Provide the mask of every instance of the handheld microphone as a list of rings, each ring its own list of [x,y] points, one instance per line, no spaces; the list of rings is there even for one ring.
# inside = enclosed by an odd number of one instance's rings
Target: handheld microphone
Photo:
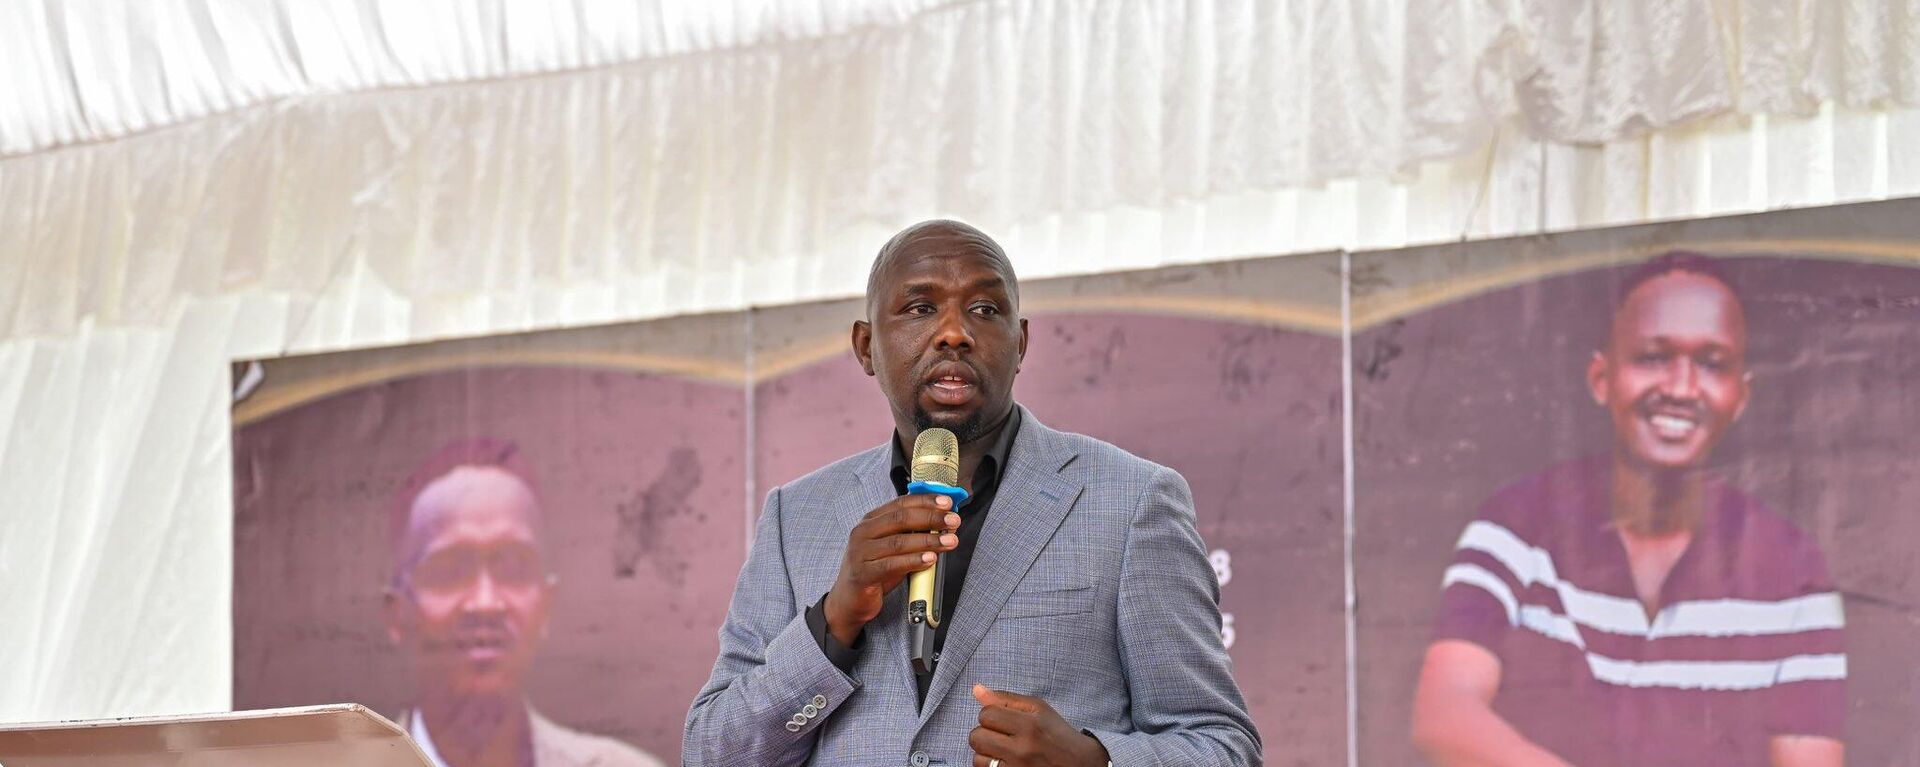
[[[938,555],[933,567],[909,575],[907,612],[912,662],[917,673],[930,673],[937,660],[934,644],[936,631],[944,618],[941,602],[944,591],[945,551]],[[958,483],[959,463],[959,447],[957,437],[949,430],[937,427],[922,430],[916,439],[910,465],[910,482],[906,489],[909,494],[933,493],[950,497],[956,511],[969,495]]]

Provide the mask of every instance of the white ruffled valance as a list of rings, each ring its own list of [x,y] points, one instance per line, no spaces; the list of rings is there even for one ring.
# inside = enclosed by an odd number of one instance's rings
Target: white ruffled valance
[[[1515,148],[1561,146],[1571,174],[1647,132],[1744,110],[1783,115],[1916,103],[1920,0],[1785,2],[1489,0],[1123,2],[511,3],[177,0],[153,3],[0,5],[0,49],[12,64],[0,70],[0,146],[18,155],[0,160],[0,270],[0,337],[60,336],[86,321],[150,327],[181,299],[266,289],[313,297],[358,268],[406,299],[439,302],[509,291],[617,284],[603,317],[792,300],[858,288],[843,260],[903,223],[937,213],[978,221],[1083,270],[1240,253],[1395,241],[1359,232],[1328,238],[1256,224],[1260,237],[1220,237],[1255,215],[1287,216],[1248,199],[1321,194],[1339,178],[1419,184],[1422,162],[1484,154],[1504,130],[1503,159],[1541,167]],[[1157,238],[1091,238],[1072,222],[1144,215]],[[1458,236],[1476,231],[1465,219],[1409,236]],[[1622,219],[1560,213],[1559,226]]]
[[[775,124],[828,120],[882,137],[919,127],[859,105],[873,101],[942,102],[938,135],[989,169],[1001,150],[1079,135],[1093,152],[1160,159],[1158,171],[1113,179],[1129,197],[1160,176],[1186,194],[1363,174],[1466,151],[1505,117],[1519,116],[1535,138],[1559,142],[1606,142],[1719,113],[1810,115],[1823,101],[1861,110],[1920,104],[1920,2],[1909,0],[1218,0],[1191,3],[1166,0],[854,0],[689,2],[377,0],[161,0],[138,3],[16,3],[0,6],[0,93],[0,154],[11,155],[135,134],[251,107],[355,91],[501,79],[678,59],[730,57],[728,76],[701,80],[706,101],[737,108],[777,105],[754,101],[771,82],[805,80],[818,110],[776,112]],[[674,91],[656,103],[688,104]]]

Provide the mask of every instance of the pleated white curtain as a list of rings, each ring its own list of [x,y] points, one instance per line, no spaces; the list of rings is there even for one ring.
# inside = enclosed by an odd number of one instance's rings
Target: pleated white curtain
[[[616,3],[593,0],[165,0],[137,3],[102,1],[0,4],[0,487],[0,610],[18,630],[0,633],[0,721],[223,709],[229,702],[231,513],[225,363],[228,359],[734,308],[857,293],[872,249],[899,225],[938,214],[970,219],[1002,239],[1027,277],[1345,246],[1373,247],[1920,193],[1920,0],[1332,0]]]

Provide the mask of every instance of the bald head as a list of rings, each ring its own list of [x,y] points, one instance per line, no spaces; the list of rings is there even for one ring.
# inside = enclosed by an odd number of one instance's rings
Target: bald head
[[[879,250],[870,269],[866,290],[867,314],[871,320],[876,297],[886,292],[884,282],[892,266],[905,255],[925,253],[976,254],[992,260],[1002,273],[1014,306],[1010,308],[1017,314],[1018,286],[1010,260],[1000,245],[985,233],[966,223],[944,219],[933,219],[911,225],[890,238]]]
[[[394,543],[395,575],[402,576],[426,555],[443,533],[456,526],[498,528],[498,532],[527,541],[538,547],[540,538],[541,516],[538,503],[531,488],[519,476],[499,466],[462,465],[454,468],[428,483],[410,503],[404,528]]]
[[[461,463],[434,475],[429,473],[408,506],[401,531],[394,542],[395,580],[384,601],[389,639],[407,653],[422,707],[451,706],[469,710],[522,709],[525,681],[546,631],[548,603],[555,583],[542,554],[539,505],[530,482],[501,465]]]

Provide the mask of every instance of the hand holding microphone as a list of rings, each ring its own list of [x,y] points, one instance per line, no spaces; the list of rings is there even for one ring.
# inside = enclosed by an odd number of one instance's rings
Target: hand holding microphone
[[[912,573],[932,569],[939,555],[956,547],[960,519],[953,499],[941,494],[911,493],[887,502],[869,513],[852,528],[839,573],[824,606],[829,631],[843,646],[851,646],[867,623],[880,613],[886,596]]]
[[[916,571],[910,576],[907,608],[910,656],[917,673],[931,673],[937,658],[935,639],[937,630],[944,618],[944,551],[937,556],[935,567]],[[909,495],[931,495],[950,499],[954,509],[966,501],[969,493],[958,484],[959,450],[957,436],[945,428],[928,428],[918,435],[912,457],[910,473],[911,481],[907,488]]]

